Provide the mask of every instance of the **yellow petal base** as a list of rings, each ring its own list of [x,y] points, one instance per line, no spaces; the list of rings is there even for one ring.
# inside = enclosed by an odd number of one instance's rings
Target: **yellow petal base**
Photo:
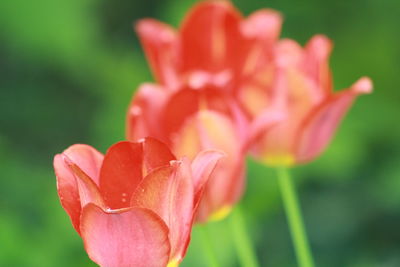
[[[179,261],[178,259],[174,259],[172,260],[168,263],[166,267],[178,267],[179,265]]]
[[[224,206],[209,216],[209,221],[218,221],[223,219],[231,212],[232,208],[232,206],[228,205],[226,205]]]
[[[269,166],[275,166],[273,167],[279,166],[290,167],[294,165],[295,163],[295,158],[293,155],[289,154],[285,154],[281,155],[265,156],[262,160],[263,163]]]

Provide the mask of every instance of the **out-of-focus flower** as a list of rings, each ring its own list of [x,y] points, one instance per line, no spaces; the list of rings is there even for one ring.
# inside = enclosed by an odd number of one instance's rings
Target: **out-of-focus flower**
[[[234,203],[238,201],[244,189],[245,152],[248,142],[262,130],[269,127],[278,117],[273,112],[257,125],[250,129],[246,119],[237,104],[234,96],[239,88],[255,77],[255,73],[265,72],[266,63],[272,59],[273,46],[279,35],[281,24],[281,17],[278,12],[266,9],[260,10],[245,18],[235,9],[230,1],[204,1],[196,5],[185,18],[179,30],[174,29],[167,25],[152,19],[144,19],[137,23],[136,29],[155,77],[160,85],[146,84],[142,85],[129,108],[127,123],[127,138],[132,141],[145,136],[152,136],[160,139],[167,143],[178,156],[188,155],[190,159],[203,149],[212,148],[223,150],[228,155],[218,165],[207,185],[199,208],[198,221],[202,222],[221,218],[228,214]]]
[[[157,82],[165,86],[167,90],[175,90],[195,76],[204,74],[217,83],[225,83],[224,89],[234,91],[249,79],[253,79],[255,73],[262,72],[266,64],[270,60],[273,46],[279,35],[282,21],[280,14],[274,10],[262,9],[257,11],[245,18],[235,9],[230,1],[218,0],[214,1],[203,1],[193,7],[184,20],[178,31],[169,26],[153,19],[143,19],[136,24],[136,29]]]
[[[256,122],[269,109],[279,109],[285,111],[286,119],[273,126],[269,131],[259,135],[256,142],[252,147],[252,151],[256,158],[269,165],[282,165],[289,166],[295,164],[311,161],[321,153],[329,143],[338,125],[355,99],[360,94],[370,93],[372,89],[372,82],[367,76],[360,79],[348,89],[338,92],[334,92],[329,64],[329,57],[332,47],[331,41],[324,36],[318,35],[312,38],[304,48],[300,47],[297,43],[291,40],[281,40],[277,45],[274,57],[274,63],[267,74],[258,81],[255,79],[252,83],[242,87],[239,94],[240,100],[249,117]]]
[[[178,161],[164,144],[152,138],[147,138],[137,143],[121,142],[113,145],[104,156],[89,145],[74,145],[54,157],[54,166],[57,178],[58,192],[62,205],[70,217],[73,225],[84,241],[85,248],[90,258],[99,265],[108,267],[131,266],[153,267],[177,266],[185,255],[189,240],[195,212],[202,194],[204,185],[218,160],[221,156],[221,152],[205,151],[196,156],[191,164],[186,157]]]
[[[200,151],[206,149],[216,149],[224,151],[226,155],[218,164],[207,183],[202,200],[199,207],[198,221],[202,222],[215,219],[220,219],[227,215],[232,207],[241,197],[244,187],[245,158],[245,140],[251,131],[248,127],[247,122],[232,96],[223,93],[221,89],[211,84],[206,78],[205,83],[198,88],[194,88],[188,85],[174,92],[169,92],[161,86],[150,84],[145,84],[140,87],[132,102],[127,115],[127,140],[136,140],[145,136],[149,136],[157,138],[168,144],[177,156],[187,156],[191,159]],[[277,116],[272,115],[266,119],[272,124],[276,120]]]

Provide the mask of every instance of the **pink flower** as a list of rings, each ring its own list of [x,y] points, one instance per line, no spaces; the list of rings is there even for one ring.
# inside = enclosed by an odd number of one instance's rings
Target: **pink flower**
[[[192,158],[200,151],[207,149],[217,149],[225,152],[226,156],[217,165],[206,186],[202,201],[199,207],[198,222],[221,219],[228,214],[235,203],[240,199],[245,187],[245,156],[247,143],[246,141],[253,132],[259,131],[257,128],[253,130],[248,128],[248,123],[233,97],[222,92],[220,88],[206,83],[201,85],[200,89],[196,89],[189,86],[184,87],[174,92],[169,92],[163,87],[151,84],[145,84],[140,87],[138,92],[133,99],[127,114],[127,140],[136,140],[145,136],[151,136],[162,140],[169,145],[174,153],[180,156],[184,155]],[[280,118],[278,114],[271,113],[263,122],[264,129],[272,125]]]
[[[163,143],[149,137],[137,143],[120,142],[110,147],[105,156],[88,145],[74,145],[54,157],[54,166],[57,178],[58,192],[62,205],[70,217],[73,225],[82,238],[89,257],[99,265],[108,267],[131,266],[177,266],[184,256],[189,242],[194,215],[202,194],[204,185],[218,160],[221,156],[220,152],[205,151],[196,156],[191,164],[186,157],[178,161]]]
[[[200,151],[207,148],[216,148],[226,152],[227,157],[220,161],[207,185],[199,209],[198,221],[203,222],[210,220],[223,218],[240,198],[244,189],[245,179],[245,156],[247,145],[259,131],[267,128],[279,117],[273,112],[258,125],[250,129],[248,123],[234,97],[238,89],[254,77],[256,73],[264,71],[264,66],[272,60],[273,45],[278,37],[281,24],[281,16],[275,11],[266,9],[260,10],[245,18],[237,11],[229,1],[203,1],[196,5],[185,18],[179,30],[174,29],[167,25],[152,19],[143,19],[135,26],[155,77],[160,85],[146,84],[142,85],[132,102],[127,115],[127,138],[132,141],[145,136],[157,137],[167,143],[177,155],[192,158]]]
[[[279,35],[281,26],[281,15],[274,10],[264,9],[256,11],[247,18],[243,18],[239,11],[234,8],[230,1],[203,1],[193,7],[184,20],[178,31],[161,22],[151,19],[143,19],[136,25],[136,29],[157,82],[165,86],[167,90],[173,90],[179,88],[181,84],[194,79],[200,75],[221,84],[225,84],[225,88],[234,91],[243,83],[252,78],[256,72],[260,71],[271,58],[272,48]]]
[[[253,154],[260,160],[269,165],[290,165],[307,162],[312,160],[322,153],[329,143],[338,125],[358,95],[372,92],[372,81],[365,76],[359,80],[348,89],[340,92],[333,92],[332,79],[328,61],[332,46],[331,41],[324,36],[318,35],[312,38],[304,48],[300,47],[296,42],[286,39],[278,42],[274,55],[275,61],[273,67],[261,77],[242,87],[239,94],[239,98],[253,123],[258,123],[270,109],[279,109],[287,114],[286,118],[273,127],[268,132],[260,133],[252,148]]]
[[[204,85],[200,91],[190,87],[186,87],[172,93],[167,92],[163,87],[151,84],[144,84],[140,88],[132,102],[127,115],[127,140],[136,140],[145,136],[150,136],[160,139],[169,145],[176,155],[181,156],[186,155],[192,160],[199,151],[212,148],[224,151],[226,155],[218,164],[207,184],[199,209],[198,221],[204,222],[210,219],[218,219],[227,214],[233,205],[241,196],[244,186],[244,180],[245,160],[241,142],[244,128],[242,124],[246,123],[235,103],[230,101],[221,91],[210,85]]]

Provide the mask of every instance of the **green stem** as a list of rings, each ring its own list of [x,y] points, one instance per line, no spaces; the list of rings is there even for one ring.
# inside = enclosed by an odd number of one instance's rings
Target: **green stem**
[[[291,179],[289,172],[286,168],[282,167],[277,169],[278,173],[279,186],[281,191],[286,213],[291,233],[293,245],[295,250],[298,263],[300,267],[313,267],[314,264],[311,252],[306,235],[301,213],[298,201],[293,182]]]
[[[208,261],[208,265],[211,267],[220,267],[219,263],[218,262],[217,257],[213,248],[213,247],[209,233],[207,224],[203,225],[200,225],[199,228],[201,229],[202,233],[201,232],[202,241],[204,252],[206,256]]]
[[[235,244],[236,250],[238,254],[240,262],[241,262],[241,266],[248,267],[258,267],[259,265],[251,242],[248,234],[246,230],[245,221],[243,214],[239,206],[237,206],[231,215],[231,227]]]

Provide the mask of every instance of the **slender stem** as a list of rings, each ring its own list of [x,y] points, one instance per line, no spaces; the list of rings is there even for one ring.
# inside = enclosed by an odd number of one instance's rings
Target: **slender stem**
[[[198,227],[201,229],[202,233],[201,232],[202,241],[204,252],[207,258],[208,262],[208,266],[213,267],[220,267],[220,265],[217,259],[214,248],[213,247],[209,233],[208,225],[206,224]]]
[[[313,267],[314,264],[310,248],[308,242],[305,229],[302,218],[301,212],[299,206],[298,199],[295,190],[293,182],[287,169],[283,167],[277,169],[278,173],[279,184],[284,204],[289,226],[291,232],[292,240],[296,254],[297,260],[300,267]]]
[[[243,213],[239,205],[238,205],[232,213],[230,219],[232,232],[235,244],[236,250],[238,254],[241,266],[248,267],[259,267],[256,255],[247,231],[246,229],[245,220]]]

